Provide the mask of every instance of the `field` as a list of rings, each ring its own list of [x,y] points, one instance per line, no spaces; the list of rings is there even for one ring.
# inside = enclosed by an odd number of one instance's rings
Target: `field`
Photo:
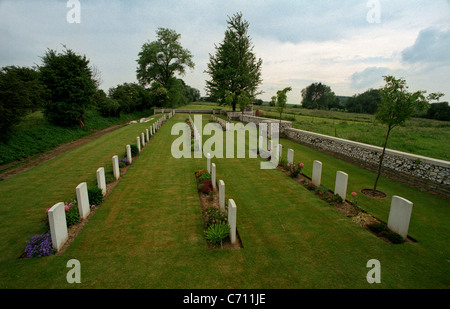
[[[320,110],[311,110],[300,108],[287,107],[283,113],[282,118],[293,122],[293,127],[304,130],[364,143],[382,147],[384,143],[387,128],[380,123],[376,122],[373,115]],[[420,118],[412,118],[406,122],[404,126],[395,128],[390,135],[387,147],[392,149],[438,159],[450,161],[450,122],[433,120]],[[264,117],[279,118],[279,113],[276,112],[275,107],[254,105],[254,110],[260,109],[264,111]],[[196,104],[191,108],[201,109],[202,105]],[[211,103],[203,105],[203,108],[211,106]]]
[[[387,199],[375,200],[361,195],[359,203],[364,210],[387,222],[391,197],[397,194],[415,203],[409,233],[418,242],[394,245],[384,242],[347,218],[279,170],[260,170],[261,159],[212,159],[217,166],[217,177],[226,183],[226,199],[233,198],[237,206],[237,228],[244,247],[236,250],[210,250],[205,240],[199,200],[194,172],[206,167],[206,159],[173,158],[170,145],[179,136],[171,135],[172,124],[185,121],[187,114],[177,114],[166,122],[145,148],[71,245],[62,255],[39,258],[19,258],[30,236],[44,231],[41,225],[46,209],[56,203],[73,199],[76,185],[84,181],[95,186],[95,170],[102,165],[110,172],[111,157],[116,154],[123,157],[126,144],[135,143],[136,137],[161,115],[155,115],[152,122],[125,126],[32,169],[0,182],[0,232],[0,274],[2,288],[64,288],[235,289],[276,289],[325,288],[402,289],[407,288],[446,289],[450,284],[450,274],[448,240],[450,236],[448,201],[384,178],[380,180],[379,189],[388,194]],[[373,184],[375,174],[282,138],[281,145],[295,150],[295,160],[305,163],[304,174],[311,177],[312,160],[321,160],[325,164],[322,176],[323,185],[333,190],[336,171],[341,169],[350,175],[348,192],[360,190]],[[381,262],[381,284],[369,284],[366,279],[367,263],[372,258]],[[81,262],[81,284],[69,284],[65,278],[69,269],[66,264],[72,258]],[[211,116],[203,116],[204,125]]]

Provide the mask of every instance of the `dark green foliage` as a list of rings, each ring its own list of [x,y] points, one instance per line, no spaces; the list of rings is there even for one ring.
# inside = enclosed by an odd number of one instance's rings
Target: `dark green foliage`
[[[130,147],[132,157],[135,157],[139,155],[139,149],[137,145],[133,144],[131,144]]]
[[[349,98],[348,99],[345,105],[346,110],[349,112],[360,113],[375,114],[378,106],[381,102],[381,97],[380,93],[378,89],[371,89],[361,94],[355,95]]]
[[[441,103],[434,103],[430,104],[426,115],[426,118],[439,120],[446,121],[450,121],[450,107],[448,103],[449,102],[443,102]]]
[[[338,100],[333,92],[330,87],[326,85],[319,82],[320,83],[313,83],[309,86],[305,88],[301,91],[302,99],[302,107],[309,109],[322,109],[327,110],[331,108],[339,106]]]
[[[32,69],[23,67],[9,66],[7,67],[3,67],[0,71],[0,133],[0,141],[5,141],[9,138],[15,124],[21,120],[27,114],[41,107],[43,103],[43,97],[45,92],[45,88],[39,80],[39,73]]]
[[[71,203],[70,205],[69,203],[68,209],[65,213],[66,215],[66,221],[67,227],[77,224],[80,222],[80,218],[77,204],[75,203]]]
[[[387,238],[391,243],[396,244],[400,244],[404,243],[404,240],[402,236],[390,230],[384,222],[380,222],[378,223],[373,223],[367,226],[372,232],[379,236],[381,236]]]
[[[212,184],[211,180],[207,179],[204,180],[200,182],[199,182],[198,186],[198,190],[201,192],[205,194],[209,194],[212,190]]]
[[[184,75],[186,67],[193,69],[194,68],[194,64],[192,60],[193,56],[189,50],[183,48],[180,43],[181,35],[170,29],[164,28],[158,28],[157,33],[157,40],[143,44],[142,48],[138,55],[139,57],[137,61],[138,65],[137,72],[137,78],[140,84],[144,86],[156,82],[161,84],[166,88],[170,79],[177,73]]]
[[[205,236],[208,241],[213,244],[217,246],[221,246],[222,248],[223,241],[229,234],[229,227],[228,223],[222,222],[218,223],[215,223],[209,226],[205,232]]]
[[[100,188],[96,187],[92,187],[88,188],[88,196],[90,205],[95,205],[97,206],[101,204],[103,200],[103,196],[102,191]]]
[[[198,181],[201,182],[204,180],[211,180],[211,174],[207,172],[204,173],[198,177]]]
[[[377,234],[382,233],[380,232],[386,231],[387,227],[385,223],[381,222],[379,223],[373,223],[367,226],[371,231]]]
[[[251,44],[251,40],[248,34],[249,23],[242,18],[242,14],[239,13],[234,15],[227,21],[228,25],[223,42],[218,45],[214,56],[210,55],[210,59],[206,73],[210,74],[210,79],[207,83],[206,89],[209,95],[222,104],[230,104],[234,112],[238,103],[238,99],[244,91],[252,97],[257,95],[257,88],[262,81],[261,76],[261,72],[262,60],[256,58]],[[231,102],[224,100],[229,97],[229,93],[233,94]]]
[[[143,87],[137,84],[133,83],[124,83],[109,89],[109,98],[116,100],[119,106],[119,111],[125,113],[131,113],[135,111],[141,111],[149,108],[153,106],[152,99],[151,95],[149,91]]]
[[[89,60],[84,56],[77,55],[71,49],[65,49],[64,53],[57,54],[54,50],[48,50],[42,59],[43,65],[39,68],[41,81],[46,86],[49,91],[44,104],[44,114],[49,121],[60,126],[71,126],[77,124],[83,127],[84,123],[83,117],[86,108],[91,102],[92,97],[96,90],[96,83],[92,77],[92,71],[89,66]]]

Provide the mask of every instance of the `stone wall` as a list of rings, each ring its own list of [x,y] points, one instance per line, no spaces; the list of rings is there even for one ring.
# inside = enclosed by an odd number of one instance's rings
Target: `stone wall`
[[[383,162],[382,175],[419,189],[420,190],[429,192],[450,200],[450,162],[389,149],[386,149],[385,156]],[[383,148],[325,135],[292,128],[292,123],[288,121],[282,121],[281,130],[281,135],[289,139],[352,163],[372,171],[377,172],[379,159]],[[269,123],[278,121],[279,120],[254,116],[244,115],[242,122],[252,122],[256,124],[263,122]]]
[[[208,109],[204,110],[198,109],[174,109],[169,108],[165,109],[154,109],[154,114],[165,113],[169,113],[173,111],[176,113],[180,113],[197,114],[227,114],[227,111],[223,110]]]
[[[383,161],[382,175],[399,181],[424,191],[429,191],[445,198],[450,199],[450,162],[393,150],[387,148],[385,154]],[[287,138],[321,151],[335,156],[370,170],[376,172],[378,168],[379,158],[382,152],[382,147],[379,147],[347,140],[324,135],[297,129],[290,128],[283,132]]]

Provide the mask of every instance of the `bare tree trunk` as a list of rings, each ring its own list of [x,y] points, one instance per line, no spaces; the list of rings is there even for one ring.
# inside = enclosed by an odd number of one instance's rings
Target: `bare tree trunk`
[[[383,159],[384,159],[385,150],[387,145],[388,138],[391,130],[391,127],[389,127],[387,132],[385,141],[381,156],[380,157],[379,163],[377,176],[375,182],[373,190],[375,193],[377,185],[381,172]]]

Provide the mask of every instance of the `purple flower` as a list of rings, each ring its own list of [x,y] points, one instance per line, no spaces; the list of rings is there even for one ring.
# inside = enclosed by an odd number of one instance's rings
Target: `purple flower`
[[[40,257],[52,255],[54,252],[50,233],[49,231],[43,234],[38,234],[32,237],[31,238],[26,247],[24,251],[25,256],[30,258],[33,257]]]

